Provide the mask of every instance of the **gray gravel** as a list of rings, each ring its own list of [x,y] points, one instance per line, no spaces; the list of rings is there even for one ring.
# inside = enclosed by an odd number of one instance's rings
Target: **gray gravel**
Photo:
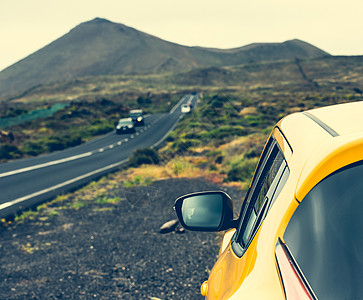
[[[94,203],[76,210],[67,209],[48,220],[38,217],[25,223],[1,228],[0,235],[0,257],[1,261],[0,280],[0,299],[154,299],[201,299],[200,290],[201,283],[208,278],[208,273],[217,258],[220,238],[215,233],[181,232],[160,233],[160,227],[166,222],[176,218],[172,206],[175,199],[183,194],[195,191],[220,189],[216,184],[199,179],[170,179],[156,182],[148,187],[135,187],[118,191],[126,200],[114,205],[106,206]],[[223,188],[239,203],[244,193],[235,188]]]

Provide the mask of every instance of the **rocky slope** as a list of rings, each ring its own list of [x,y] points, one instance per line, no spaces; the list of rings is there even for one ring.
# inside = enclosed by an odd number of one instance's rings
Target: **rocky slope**
[[[125,200],[115,204],[102,204],[98,201],[82,207],[64,209],[65,203],[53,204],[53,210],[60,212],[51,217],[41,213],[23,223],[13,224],[0,229],[0,281],[1,299],[188,299],[201,299],[199,289],[202,282],[206,279],[218,255],[220,235],[213,233],[181,232],[177,231],[161,234],[160,227],[165,222],[176,218],[172,206],[175,199],[182,194],[195,191],[221,189],[214,184],[200,179],[170,179],[156,182],[149,187],[134,187],[112,191],[113,195],[118,195]],[[235,188],[224,188],[236,201],[238,211],[243,192]]]

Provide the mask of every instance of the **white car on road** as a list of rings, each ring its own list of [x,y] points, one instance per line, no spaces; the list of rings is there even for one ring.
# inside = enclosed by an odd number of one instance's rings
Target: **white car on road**
[[[188,113],[192,110],[191,109],[190,105],[186,104],[183,104],[181,107],[181,112],[184,113]]]

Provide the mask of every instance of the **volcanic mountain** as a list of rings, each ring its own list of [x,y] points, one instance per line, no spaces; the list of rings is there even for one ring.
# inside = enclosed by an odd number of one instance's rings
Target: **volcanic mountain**
[[[96,18],[96,19],[78,25],[68,33],[41,49],[20,61],[0,72],[0,97],[15,95],[39,85],[87,76],[127,74],[154,74],[190,70],[194,68],[235,65],[253,62],[300,58],[299,59],[329,56],[329,54],[308,43],[298,40],[291,40],[281,43],[258,43],[232,49],[217,49],[197,47],[188,47],[169,42],[121,24],[111,22],[105,19]]]

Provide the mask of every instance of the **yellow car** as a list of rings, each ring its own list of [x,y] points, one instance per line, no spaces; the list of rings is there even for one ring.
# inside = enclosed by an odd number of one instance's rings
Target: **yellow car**
[[[222,191],[201,192],[182,196],[175,201],[174,207],[181,223],[187,230],[212,231],[230,230],[225,233],[217,261],[212,270],[207,281],[201,285],[201,294],[209,299],[363,299],[363,102],[356,102],[325,107],[288,115],[276,124],[265,146],[238,218],[233,219],[233,206],[230,197]]]

